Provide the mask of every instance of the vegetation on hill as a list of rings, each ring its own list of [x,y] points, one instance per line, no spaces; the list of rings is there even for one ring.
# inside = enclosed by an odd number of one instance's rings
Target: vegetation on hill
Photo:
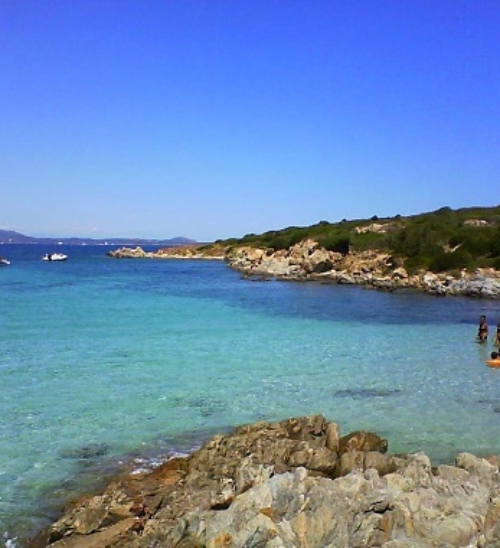
[[[370,219],[358,220],[345,220],[335,223],[324,221],[305,227],[294,226],[261,234],[249,234],[240,239],[218,240],[215,244],[233,247],[244,246],[271,248],[275,250],[286,249],[300,241],[309,238],[316,240],[326,249],[346,254],[351,252],[372,249],[387,252],[403,260],[406,268],[411,271],[426,269],[436,272],[449,271],[465,268],[488,267],[500,269],[500,206],[495,207],[473,207],[453,210],[447,206],[432,212],[405,217],[399,215],[389,218],[379,218],[375,216]]]

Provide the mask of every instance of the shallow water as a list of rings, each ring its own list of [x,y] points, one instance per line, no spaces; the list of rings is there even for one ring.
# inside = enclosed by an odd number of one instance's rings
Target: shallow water
[[[493,347],[474,342],[479,314],[486,314],[493,325],[500,314],[500,303],[459,298],[436,298],[412,292],[381,293],[348,286],[244,280],[222,262],[178,260],[116,260],[106,257],[106,247],[57,247],[70,255],[66,263],[43,263],[40,258],[49,249],[29,246],[2,246],[0,253],[13,262],[0,270],[0,380],[2,391],[0,402],[0,532],[11,538],[45,524],[63,497],[91,486],[95,475],[111,471],[118,461],[136,456],[147,457],[191,449],[212,434],[242,423],[318,413],[338,422],[344,434],[356,429],[370,429],[388,438],[390,452],[425,451],[436,462],[451,462],[459,450],[479,454],[500,453],[500,372],[483,365]]]

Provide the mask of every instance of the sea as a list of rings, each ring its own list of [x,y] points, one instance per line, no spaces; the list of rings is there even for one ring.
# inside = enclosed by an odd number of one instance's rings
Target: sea
[[[479,315],[486,314],[492,331],[500,315],[500,301],[431,296],[409,290],[386,293],[355,286],[245,279],[222,261],[169,259],[112,259],[106,246],[0,245],[0,254],[12,262],[0,271],[0,546],[14,547],[56,518],[67,500],[98,487],[99,482],[124,468],[135,470],[151,467],[175,454],[186,454],[217,433],[225,433],[238,425],[320,413],[339,424],[342,435],[357,430],[370,430],[388,439],[390,453],[425,451],[435,463],[453,463],[457,453],[467,451],[483,456],[500,453],[500,372],[485,365],[494,344],[478,344],[475,339]],[[45,252],[65,252],[69,258],[63,262],[42,262]]]

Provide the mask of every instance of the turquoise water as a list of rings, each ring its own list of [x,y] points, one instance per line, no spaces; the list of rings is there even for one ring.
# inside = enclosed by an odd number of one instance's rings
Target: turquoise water
[[[92,485],[96,475],[111,471],[119,462],[138,457],[146,459],[191,449],[212,434],[242,423],[318,413],[338,422],[344,434],[356,429],[370,429],[388,438],[390,452],[426,451],[435,462],[451,462],[459,450],[481,454],[500,453],[500,372],[483,365],[493,347],[474,342],[479,314],[487,314],[491,326],[500,314],[500,302],[431,297],[411,292],[383,293],[345,286],[246,280],[219,261],[156,260],[116,260],[106,257],[106,247],[61,247],[71,258],[65,263],[45,263],[39,259],[48,250],[39,246],[2,246],[0,252],[13,263],[0,269],[0,419],[0,539],[24,535],[50,521],[62,499]]]

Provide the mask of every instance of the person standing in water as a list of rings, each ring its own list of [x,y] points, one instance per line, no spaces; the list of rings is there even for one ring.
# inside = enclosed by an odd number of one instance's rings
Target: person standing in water
[[[488,333],[488,326],[486,321],[486,317],[485,315],[481,315],[479,321],[478,331],[477,338],[479,342],[485,342],[487,341]]]
[[[496,330],[496,332],[494,342],[495,345],[500,347],[500,318],[497,323]]]

